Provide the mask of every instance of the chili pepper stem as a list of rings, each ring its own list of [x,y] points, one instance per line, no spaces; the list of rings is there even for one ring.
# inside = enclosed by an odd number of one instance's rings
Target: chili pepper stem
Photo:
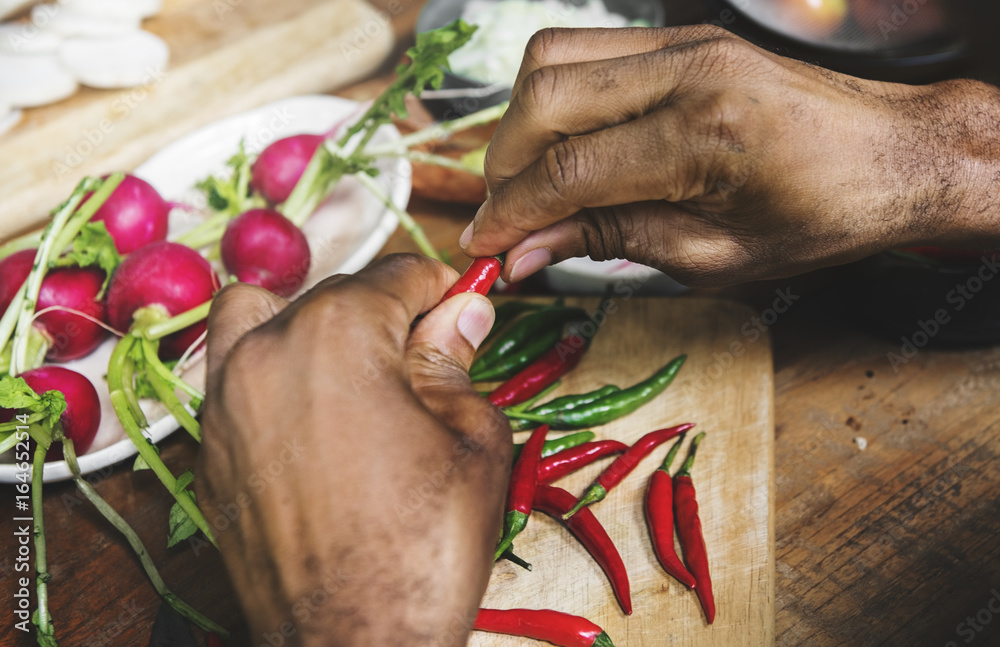
[[[607,495],[607,490],[599,484],[595,484],[589,488],[585,494],[576,503],[569,511],[562,516],[562,520],[567,520],[584,507],[603,500]]]
[[[701,441],[705,436],[705,432],[701,432],[693,438],[691,445],[689,449],[689,453],[684,463],[680,469],[674,476],[685,476],[690,477],[694,461],[698,446]]]
[[[504,523],[504,535],[497,547],[495,554],[494,561],[498,560],[505,552],[509,550],[515,537],[526,528],[528,517],[529,516],[519,511],[514,510],[506,512]]]
[[[501,559],[505,559],[528,571],[532,571],[532,564],[524,560],[513,552],[513,546],[511,546],[501,555]]]
[[[669,469],[685,438],[686,432],[681,434],[676,442],[672,446],[659,469],[669,474]]]
[[[591,647],[615,647],[611,639],[606,632],[601,632],[595,639]]]
[[[519,404],[503,409],[504,412],[513,411],[523,411],[528,409],[553,392],[561,385],[561,381],[557,380],[537,394],[528,400]]]

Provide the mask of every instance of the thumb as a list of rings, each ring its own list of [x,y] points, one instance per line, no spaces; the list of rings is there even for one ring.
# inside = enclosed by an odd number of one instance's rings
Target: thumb
[[[484,427],[484,417],[503,416],[473,389],[469,380],[468,371],[476,351],[491,329],[494,319],[493,306],[487,298],[473,293],[465,293],[451,297],[430,311],[412,331],[408,344],[406,356],[411,388],[424,405],[446,424],[459,431],[470,434]]]
[[[287,306],[290,302],[262,288],[241,283],[234,283],[224,287],[215,295],[208,317],[207,351],[207,373],[206,382],[208,389],[215,391],[220,370],[234,345],[249,332],[270,320]]]

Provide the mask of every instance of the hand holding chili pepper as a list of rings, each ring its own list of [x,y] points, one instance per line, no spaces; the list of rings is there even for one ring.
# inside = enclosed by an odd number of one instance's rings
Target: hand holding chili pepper
[[[329,599],[297,627],[296,640],[305,647],[328,645],[332,635],[345,645],[419,644],[434,635],[443,646],[464,645],[489,577],[510,469],[511,434],[505,417],[473,390],[467,375],[474,352],[492,324],[492,306],[483,296],[461,293],[434,307],[459,276],[453,269],[423,256],[391,256],[356,274],[330,278],[291,304],[246,284],[229,286],[217,295],[209,319],[207,395],[204,405],[204,442],[199,453],[196,484],[198,503],[212,520],[235,505],[240,513],[233,521],[214,527],[223,558],[252,629],[257,636],[300,618],[292,611],[297,602],[322,590]],[[469,618],[469,626],[455,632],[455,617]],[[415,315],[426,310],[426,316],[411,330]]]
[[[484,296],[487,295],[499,276],[503,266],[504,256],[502,255],[475,258],[465,272],[445,294],[441,300],[446,300],[458,294],[473,292]]]
[[[693,439],[687,460],[674,477],[674,507],[678,534],[685,561],[690,572],[696,580],[695,591],[705,612],[708,624],[713,624],[716,611],[709,570],[708,557],[698,510],[695,490],[690,473],[698,446],[705,434],[701,432]]]

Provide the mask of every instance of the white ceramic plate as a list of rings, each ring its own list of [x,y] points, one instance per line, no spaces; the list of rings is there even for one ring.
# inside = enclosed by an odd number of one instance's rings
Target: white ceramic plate
[[[567,294],[601,296],[610,288],[617,294],[633,293],[651,296],[662,296],[685,292],[687,288],[660,271],[646,266],[620,259],[604,261],[595,261],[587,257],[575,257],[547,267],[544,271],[548,286],[553,292]]]
[[[202,207],[205,198],[194,188],[195,183],[210,174],[221,172],[243,138],[249,152],[256,154],[274,140],[296,134],[327,132],[335,123],[359,113],[359,103],[335,97],[318,95],[288,98],[208,125],[180,139],[156,154],[133,173],[151,183],[166,200]],[[303,291],[331,274],[356,272],[372,260],[398,225],[395,215],[352,178],[346,178],[303,227],[312,250],[312,264]],[[63,365],[87,376],[95,385],[101,398],[102,422],[92,447],[79,460],[81,471],[86,474],[104,469],[136,454],[135,448],[126,436],[111,407],[105,377],[108,360],[116,340],[108,339],[90,356]],[[381,164],[377,180],[396,205],[406,208],[411,188],[409,163],[404,160],[387,160]],[[158,402],[143,400],[141,404],[150,424],[146,434],[153,442],[158,442],[178,429],[178,424]],[[170,238],[196,225],[205,216],[174,208],[170,223]],[[200,389],[204,379],[204,364],[200,356],[194,356],[184,368],[184,378]],[[44,477],[45,482],[64,480],[72,477],[65,461],[46,463]],[[391,141],[401,136],[395,128],[386,125],[373,137],[373,143]],[[0,482],[15,482],[17,474],[12,463],[0,464]]]

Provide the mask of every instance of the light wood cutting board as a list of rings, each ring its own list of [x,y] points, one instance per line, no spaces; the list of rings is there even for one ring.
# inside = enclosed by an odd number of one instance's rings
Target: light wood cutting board
[[[134,168],[160,148],[206,123],[288,96],[331,91],[370,75],[387,57],[395,41],[387,15],[358,0],[165,0],[161,14],[142,23],[144,28],[164,38],[171,50],[171,60],[165,72],[151,71],[147,85],[120,91],[81,89],[76,95],[59,103],[25,111],[23,120],[13,131],[0,136],[0,159],[7,160],[0,175],[0,198],[4,209],[0,221],[0,240],[40,224],[50,210],[67,196],[81,177]]]
[[[616,602],[606,577],[584,548],[551,518],[536,512],[514,544],[517,553],[535,566],[530,573],[506,561],[496,564],[483,605],[489,608],[548,608],[584,616],[601,625],[618,647],[670,646],[683,647],[762,647],[774,644],[773,373],[769,338],[742,332],[754,313],[735,303],[703,299],[616,298],[617,312],[609,316],[580,365],[565,378],[555,395],[587,391],[611,383],[624,387],[644,378],[678,354],[688,353],[688,360],[669,389],[636,413],[594,430],[600,438],[614,438],[630,444],[648,431],[685,422],[697,422],[673,467],[678,469],[694,431],[706,431],[693,470],[709,556],[717,607],[716,623],[707,626],[696,596],[664,573],[653,552],[643,514],[643,500],[650,474],[661,464],[669,445],[658,449],[603,501],[591,507],[618,547],[629,573],[634,613],[627,618]],[[611,458],[556,483],[578,496]],[[523,639],[476,632],[469,644],[475,647],[535,644]],[[568,299],[567,304],[596,308],[598,299]]]

